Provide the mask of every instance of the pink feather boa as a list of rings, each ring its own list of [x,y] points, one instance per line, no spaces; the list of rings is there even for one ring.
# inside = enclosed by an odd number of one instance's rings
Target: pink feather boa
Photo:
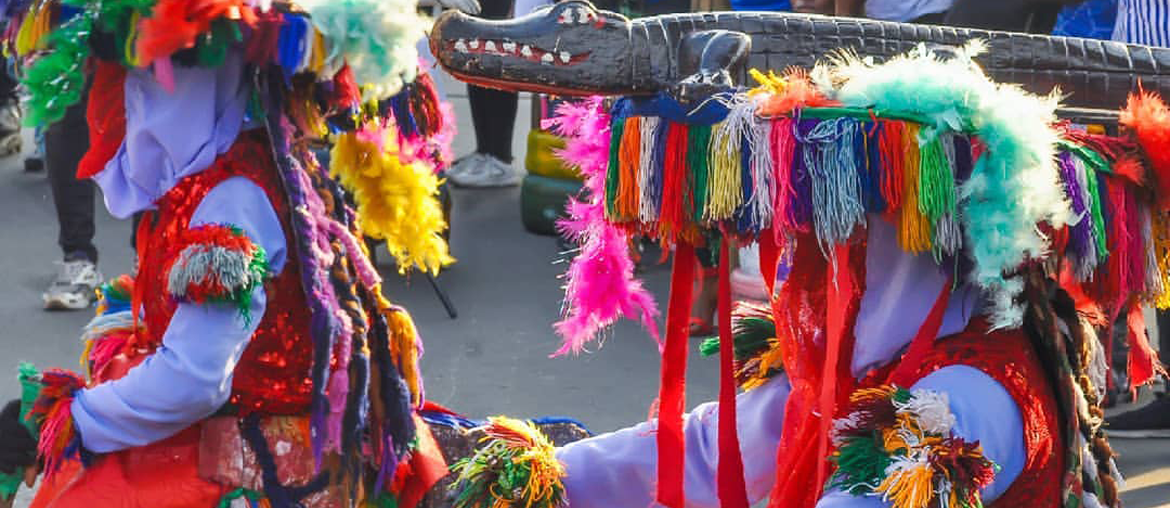
[[[556,111],[556,117],[546,121],[544,127],[566,138],[566,148],[558,152],[558,156],[567,164],[579,169],[584,178],[583,200],[571,198],[567,207],[568,217],[557,223],[562,232],[581,247],[566,273],[564,316],[555,326],[564,343],[552,356],[581,352],[587,343],[620,318],[638,319],[661,346],[657,321],[659,314],[654,298],[634,276],[634,264],[629,255],[629,234],[607,222],[604,213],[605,180],[610,146],[609,124],[610,119],[598,97],[581,102],[561,104]]]

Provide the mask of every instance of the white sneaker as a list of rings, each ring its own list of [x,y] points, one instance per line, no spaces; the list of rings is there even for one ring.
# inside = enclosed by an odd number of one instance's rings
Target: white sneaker
[[[57,276],[43,296],[45,310],[79,310],[88,308],[96,299],[96,291],[103,281],[103,277],[95,265],[90,260],[81,260],[58,262],[59,268]]]
[[[448,173],[448,179],[454,184],[461,187],[478,188],[500,187],[517,186],[520,182],[521,176],[512,165],[504,162],[490,155],[484,154],[481,163],[470,166],[468,170],[452,175]]]
[[[471,171],[477,166],[483,164],[487,156],[477,152],[472,153],[461,157],[454,161],[450,167],[446,170],[445,175],[449,178],[455,175],[459,175],[467,173]]]

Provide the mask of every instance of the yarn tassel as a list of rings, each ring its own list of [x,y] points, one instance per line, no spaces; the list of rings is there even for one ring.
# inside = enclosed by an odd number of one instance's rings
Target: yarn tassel
[[[882,191],[883,187],[883,176],[880,147],[881,123],[873,120],[873,122],[864,122],[860,125],[861,135],[857,136],[854,148],[857,153],[855,156],[857,160],[864,161],[864,168],[861,172],[863,193],[866,210],[873,213],[884,213],[887,207]]]
[[[774,165],[773,152],[770,145],[773,123],[753,115],[751,126],[749,130],[747,143],[750,148],[750,168],[752,193],[745,205],[749,210],[753,227],[751,231],[756,232],[771,227],[773,220],[773,204],[776,200],[777,196],[774,180]]]
[[[805,137],[798,140],[805,144],[804,158],[812,173],[814,229],[823,249],[831,255],[833,245],[845,242],[852,234],[855,227],[865,223],[865,211],[861,199],[858,165],[853,148],[855,136],[859,134],[859,127],[856,120],[842,118],[823,121]]]
[[[1154,238],[1151,208],[1142,204],[1138,204],[1138,214],[1142,246],[1141,252],[1144,256],[1144,281],[1143,294],[1149,299],[1165,292],[1165,288],[1163,284],[1164,276],[1158,262],[1156,242]]]
[[[757,228],[747,207],[747,203],[751,202],[755,192],[751,169],[751,161],[754,157],[748,136],[746,133],[740,143],[743,151],[740,161],[740,178],[742,189],[741,205],[737,207],[734,216],[738,232],[750,234],[755,232]]]
[[[618,215],[616,204],[620,187],[620,163],[621,143],[624,132],[625,119],[617,118],[612,121],[610,136],[609,159],[606,175],[605,199],[605,206],[606,218],[618,223]]]
[[[793,170],[794,158],[796,151],[796,139],[794,134],[795,122],[791,117],[785,117],[773,121],[769,138],[769,146],[774,164],[773,227],[776,244],[782,244],[789,233],[796,228],[796,222],[792,215],[792,203],[796,197],[791,178]]]
[[[684,195],[687,175],[686,163],[688,144],[688,127],[684,124],[671,122],[668,129],[664,158],[662,201],[659,224],[661,237],[665,242],[672,243],[683,231],[685,224],[684,211],[685,199]]]
[[[639,214],[639,200],[638,177],[640,162],[641,143],[640,138],[641,130],[639,117],[631,117],[626,120],[619,150],[619,173],[618,194],[615,206],[616,216],[623,221],[635,220]]]
[[[813,219],[813,175],[809,165],[810,155],[818,150],[815,146],[802,142],[819,124],[820,120],[799,120],[793,132],[797,146],[793,160],[792,173],[789,179],[794,192],[791,206],[793,221],[796,229],[803,232],[808,231]]]
[[[638,214],[638,220],[644,224],[651,224],[656,221],[659,205],[657,191],[659,187],[655,180],[661,180],[661,174],[656,171],[660,166],[655,156],[661,157],[661,151],[657,150],[659,138],[660,124],[662,123],[658,117],[643,117],[640,123],[640,148],[638,172],[639,205]]]
[[[882,196],[886,203],[886,212],[895,213],[902,205],[902,195],[904,191],[903,177],[906,170],[905,165],[904,134],[905,124],[899,121],[879,120],[879,149],[882,172]]]
[[[692,190],[689,194],[691,200],[688,204],[687,217],[696,224],[701,223],[704,219],[704,212],[707,206],[708,199],[710,172],[708,154],[711,148],[712,128],[709,126],[695,125],[690,127],[688,131],[687,164],[690,169],[690,186]]]
[[[742,202],[741,159],[742,155],[743,123],[735,116],[739,111],[733,108],[725,121],[716,124],[713,128],[709,159],[710,177],[706,207],[703,213],[704,220],[713,221],[730,220],[736,209]]]
[[[1170,308],[1170,221],[1167,216],[1167,212],[1155,209],[1151,213],[1152,245],[1150,249],[1155,255],[1159,273],[1162,278],[1160,286],[1162,291],[1154,295],[1154,301],[1158,309],[1164,310]]]
[[[902,202],[899,233],[899,243],[904,250],[913,253],[920,253],[931,249],[930,224],[927,218],[922,213],[919,202],[920,180],[920,150],[918,140],[919,125],[914,124],[905,124],[902,130],[902,159],[904,163],[902,175],[903,189],[901,198]]]
[[[1087,257],[1087,252],[1092,251],[1095,260],[1095,246],[1092,239],[1092,222],[1091,213],[1086,202],[1086,194],[1078,174],[1077,168],[1073,161],[1073,156],[1067,152],[1062,152],[1059,156],[1058,166],[1071,207],[1073,214],[1073,219],[1070,223],[1070,243],[1069,247],[1077,264],[1077,273],[1081,272]]]

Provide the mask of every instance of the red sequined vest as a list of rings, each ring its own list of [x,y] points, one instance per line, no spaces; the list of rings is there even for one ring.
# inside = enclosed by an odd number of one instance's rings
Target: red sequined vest
[[[231,177],[244,177],[263,189],[281,221],[285,236],[291,246],[290,211],[270,151],[263,137],[255,133],[241,135],[229,152],[220,156],[209,169],[182,180],[157,202],[157,210],[144,216],[138,232],[139,272],[135,280],[136,294],[140,294],[147,332],[144,346],[152,351],[159,344],[178,305],[166,294],[166,267],[162,265],[171,253],[183,248],[178,243],[179,233],[187,229],[192,215],[207,194],[220,183]],[[305,413],[309,406],[312,384],[310,377],[313,355],[305,293],[300,282],[299,261],[295,249],[290,246],[286,262],[280,272],[265,283],[267,307],[258,327],[233,373],[233,389],[229,404],[240,414],[296,415]]]
[[[933,349],[913,373],[911,384],[944,367],[962,364],[978,369],[1002,385],[1012,397],[1020,409],[1023,421],[1026,458],[1023,470],[1009,488],[989,506],[1007,508],[1057,508],[1061,507],[1061,487],[1065,456],[1055,394],[1034,349],[1025,333],[1019,329],[988,332],[985,321],[977,318],[964,331],[936,341]]]

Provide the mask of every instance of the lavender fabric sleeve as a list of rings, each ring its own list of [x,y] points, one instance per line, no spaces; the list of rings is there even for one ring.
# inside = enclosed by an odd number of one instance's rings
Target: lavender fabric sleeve
[[[1004,387],[982,371],[968,366],[957,365],[943,368],[922,379],[910,389],[926,389],[948,394],[950,409],[957,419],[953,434],[969,442],[977,441],[982,445],[984,454],[998,466],[994,481],[983,492],[983,503],[989,504],[1000,497],[1021,474],[1026,458],[1022,416],[1018,406]],[[829,493],[817,503],[817,508],[887,508],[892,505],[876,497],[858,497],[837,491]]]
[[[167,438],[219,409],[229,398],[233,370],[266,309],[266,294],[261,286],[254,291],[250,309],[251,320],[245,320],[232,304],[180,304],[163,336],[163,344],[156,352],[122,378],[80,391],[72,404],[72,413],[84,446],[93,452],[105,453],[147,444]],[[263,190],[244,178],[236,177],[221,183],[206,196],[193,216],[191,224],[231,224],[243,230],[252,240],[265,249],[270,266],[278,271],[287,258],[286,240],[280,223]]]
[[[119,150],[102,171],[92,178],[102,189],[108,211],[116,217],[127,218],[136,212],[152,208],[155,201],[184,177],[203,171],[232,146],[243,125],[248,97],[241,51],[234,49],[229,51],[224,65],[213,68],[174,66],[174,88],[169,90],[158,81],[150,69],[133,69],[128,72],[124,85],[125,97],[126,135]]]
[[[558,450],[557,456],[566,466],[565,484],[570,508],[643,508],[652,505],[656,468],[655,420],[570,444]],[[791,388],[786,376],[778,376],[764,385],[737,397],[737,419],[749,498],[753,502],[763,499],[770,490],[775,478],[776,451],[781,433],[785,405]],[[715,507],[719,505],[715,483],[718,452],[717,440],[718,403],[706,403],[695,408],[685,418],[686,454],[685,486],[688,507]]]

